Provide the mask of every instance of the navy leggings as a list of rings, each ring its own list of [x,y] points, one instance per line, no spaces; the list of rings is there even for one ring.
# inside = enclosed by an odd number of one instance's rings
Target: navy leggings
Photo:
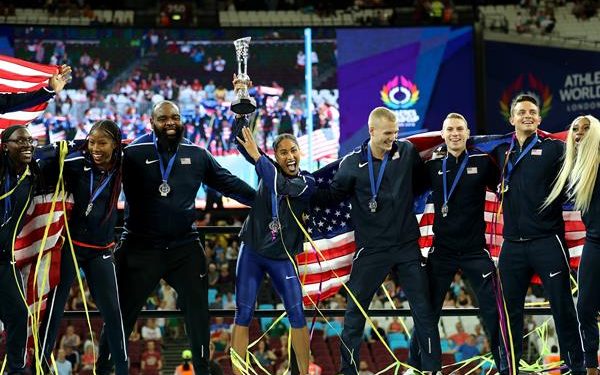
[[[584,347],[584,356],[586,368],[598,368],[598,359],[597,355],[599,344],[599,332],[597,320],[600,309],[600,290],[599,286],[600,280],[598,270],[600,270],[600,241],[587,238],[583,250],[580,262],[578,273],[579,295],[577,303],[577,313],[579,321],[579,325]]]
[[[273,259],[262,256],[246,245],[242,243],[236,266],[236,309],[235,324],[242,326],[249,326],[255,309],[257,294],[265,274],[269,275],[276,291],[283,301],[292,328],[303,328],[306,324],[303,309],[301,287],[293,265],[289,259]]]

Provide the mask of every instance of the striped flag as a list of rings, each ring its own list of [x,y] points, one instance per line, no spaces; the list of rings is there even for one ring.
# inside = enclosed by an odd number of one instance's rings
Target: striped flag
[[[304,285],[304,303],[308,306],[311,300],[322,300],[337,293],[342,283],[348,281],[355,249],[354,230],[350,214],[351,205],[346,201],[333,206],[325,207],[314,207],[309,217],[307,230],[324,257],[319,256],[308,241],[304,245],[304,252],[297,255],[300,277]],[[571,258],[571,266],[575,269],[578,265],[585,238],[585,228],[582,222],[580,213],[565,205],[563,212],[567,244]],[[493,257],[497,259],[502,245],[502,235],[503,223],[502,216],[495,218],[499,203],[494,193],[488,191],[486,196],[485,213],[487,245]],[[433,203],[425,196],[415,202],[415,211],[421,234],[419,244],[423,255],[427,256],[433,240],[433,230],[434,210]],[[430,158],[432,153],[442,142],[439,132],[431,132],[408,137],[419,151],[422,158],[426,160]],[[482,151],[489,152],[498,144],[510,141],[510,135],[472,137],[473,145]],[[313,173],[319,186],[326,187],[331,183],[339,164],[339,160]],[[566,132],[555,134],[542,133],[544,135],[564,140]]]
[[[72,209],[73,203],[72,196],[67,196],[64,206],[62,202],[62,195],[58,195],[54,210],[51,215],[53,194],[46,194],[34,196],[30,205],[27,210],[23,219],[25,224],[16,239],[14,252],[16,265],[21,271],[25,285],[25,296],[30,313],[29,326],[30,324],[29,335],[33,333],[31,328],[33,322],[31,317],[36,315],[38,310],[42,311],[39,317],[43,317],[49,292],[58,285],[60,277],[60,267],[61,249],[64,242],[63,234],[65,215]],[[47,223],[50,223],[47,237],[45,243],[42,242]],[[36,267],[38,271],[37,277],[35,273]],[[29,346],[33,341],[29,340]]]
[[[314,131],[312,135],[312,146],[313,146],[311,158],[315,161],[323,159],[338,159],[339,141],[339,131],[335,132],[333,128],[322,128]],[[307,153],[308,151],[308,135],[304,135],[299,137],[298,136],[298,141],[300,149]]]
[[[0,93],[15,93],[34,92],[46,86],[50,77],[58,71],[58,67],[30,62],[8,56],[0,55]],[[18,124],[23,125],[27,124],[42,114],[47,106],[47,102],[22,110],[0,114],[0,130],[9,126]]]

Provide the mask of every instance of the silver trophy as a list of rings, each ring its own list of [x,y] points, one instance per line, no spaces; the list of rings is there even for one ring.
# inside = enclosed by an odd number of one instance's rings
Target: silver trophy
[[[247,69],[248,53],[251,37],[239,38],[233,42],[235,47],[238,66],[237,73],[237,79],[234,90],[236,98],[231,105],[231,110],[235,113],[242,115],[249,114],[256,110],[256,104],[255,99],[249,96],[248,87],[250,84],[250,78],[247,73]]]

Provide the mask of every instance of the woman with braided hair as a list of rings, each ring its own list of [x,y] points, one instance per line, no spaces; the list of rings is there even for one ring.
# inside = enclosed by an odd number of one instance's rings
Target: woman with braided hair
[[[102,120],[93,125],[86,140],[78,151],[70,153],[65,160],[63,173],[67,191],[73,194],[74,204],[68,220],[77,265],[84,270],[91,294],[101,313],[117,375],[126,375],[128,371],[127,342],[124,332],[118,294],[114,262],[112,252],[115,237],[114,230],[117,220],[117,203],[121,187],[121,162],[122,158],[121,131],[115,122],[108,120]],[[49,308],[40,328],[40,342],[42,343],[45,366],[52,367],[50,357],[55,344],[65,304],[69,296],[69,292],[78,272],[69,246],[65,245],[61,260],[61,279],[59,284],[50,295],[47,304]]]

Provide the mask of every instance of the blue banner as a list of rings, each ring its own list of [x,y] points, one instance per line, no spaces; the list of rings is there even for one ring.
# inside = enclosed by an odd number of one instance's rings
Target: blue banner
[[[383,29],[337,29],[339,102],[341,115],[340,140],[340,156],[350,151],[368,137],[367,119],[370,111],[379,106],[384,106],[397,113],[400,136],[432,130],[439,130],[446,115],[450,112],[459,112],[466,117],[475,134],[474,58],[472,28],[427,27],[423,28]]]
[[[505,133],[513,129],[509,121],[510,102],[519,94],[530,94],[538,99],[542,120],[540,128],[546,131],[553,132],[565,130],[574,118],[583,114],[591,114],[597,117],[600,116],[600,52],[496,42],[486,42],[485,47],[486,71],[486,123],[488,134]]]

